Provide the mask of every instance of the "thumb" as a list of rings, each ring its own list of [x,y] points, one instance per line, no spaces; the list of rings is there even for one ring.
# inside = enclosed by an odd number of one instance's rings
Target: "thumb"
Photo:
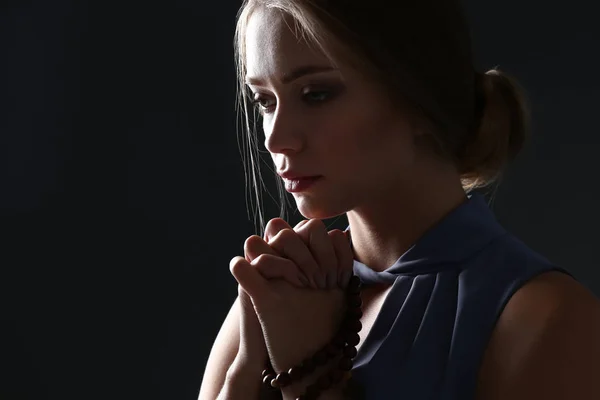
[[[255,300],[259,300],[267,291],[267,285],[268,283],[262,276],[244,257],[236,256],[229,263],[230,271],[241,287],[245,291]]]
[[[265,364],[268,357],[261,326],[257,316],[250,296],[238,284],[238,294],[241,312],[240,319],[240,351],[243,356],[247,357],[247,360],[257,362],[261,360],[261,365]]]

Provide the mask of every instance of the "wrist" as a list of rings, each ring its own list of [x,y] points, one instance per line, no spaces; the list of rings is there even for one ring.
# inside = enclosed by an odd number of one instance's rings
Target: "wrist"
[[[262,372],[265,368],[267,358],[263,359],[259,359],[251,357],[242,356],[238,354],[227,371],[227,375],[233,378],[248,380],[254,380],[258,377],[260,378]]]
[[[260,372],[256,372],[257,366],[248,360],[236,357],[231,365],[227,370],[224,383],[223,388],[219,395],[218,400],[236,400],[259,399],[261,391],[261,383],[257,376],[260,376]]]

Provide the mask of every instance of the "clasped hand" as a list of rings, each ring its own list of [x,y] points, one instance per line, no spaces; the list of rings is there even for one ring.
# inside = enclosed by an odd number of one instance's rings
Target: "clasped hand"
[[[301,221],[294,229],[279,217],[267,223],[264,239],[255,235],[248,238],[244,245],[245,257],[235,256],[230,263],[230,271],[237,281],[242,311],[238,357],[243,357],[250,362],[264,362],[269,357],[276,372],[286,370],[311,356],[331,340],[339,328],[345,311],[344,290],[352,274],[353,253],[345,233],[336,229],[328,232],[323,222],[317,219]]]

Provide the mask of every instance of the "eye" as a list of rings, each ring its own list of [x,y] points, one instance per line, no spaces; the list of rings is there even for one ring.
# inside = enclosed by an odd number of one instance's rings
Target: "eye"
[[[272,112],[272,108],[274,105],[274,101],[271,99],[265,96],[258,93],[254,95],[254,96],[251,100],[254,106],[258,109],[261,114],[266,113]]]
[[[328,97],[328,93],[324,91],[314,91],[307,93],[304,95],[305,99],[311,102],[320,102],[326,100]]]
[[[341,91],[341,89],[332,88],[317,88],[319,89],[308,87],[303,90],[303,96],[304,100],[311,105],[317,105],[325,102],[335,97],[335,95]]]

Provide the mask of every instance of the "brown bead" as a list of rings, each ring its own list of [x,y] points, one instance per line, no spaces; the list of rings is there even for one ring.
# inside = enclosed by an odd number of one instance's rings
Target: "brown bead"
[[[347,288],[350,290],[354,290],[361,287],[361,282],[359,277],[355,275],[353,275],[350,279]]]
[[[348,306],[351,308],[358,308],[362,306],[362,300],[359,294],[357,295],[356,294],[348,296],[347,301]]]
[[[271,382],[275,377],[275,375],[273,374],[267,374],[263,379],[263,383],[268,386],[271,386]]]
[[[349,358],[353,359],[352,358],[356,357],[357,353],[357,350],[355,346],[348,346],[344,348],[343,352],[343,356]]]
[[[340,382],[342,380],[343,376],[343,371],[342,371],[338,369],[334,369],[329,373],[329,377],[332,383],[332,384],[336,384]]]
[[[291,379],[288,373],[286,372],[281,372],[283,373],[279,373],[275,379],[277,382],[278,387],[284,387],[290,384],[291,383]]]
[[[362,324],[360,320],[358,319],[352,318],[347,320],[344,324],[344,326],[347,331],[359,333],[362,329]]]
[[[357,333],[353,332],[349,332],[346,336],[346,343],[350,346],[356,346],[360,341],[360,337]]]
[[[361,293],[361,288],[359,287],[356,287],[352,288],[348,288],[346,291],[347,295],[356,295]]]
[[[279,383],[276,378],[277,377],[273,378],[270,382],[270,386],[274,388],[278,388],[280,387]]]
[[[332,345],[341,350],[344,347],[345,343],[345,339],[344,334],[343,332],[339,332],[334,338],[331,343]]]
[[[270,369],[268,368],[264,370],[263,371],[261,375],[262,379],[263,378],[269,374],[274,372]]]
[[[325,348],[326,353],[328,354],[329,358],[331,358],[335,356],[340,352],[340,348],[339,348],[334,345],[330,343]]]
[[[347,314],[348,316],[356,319],[360,319],[363,315],[362,309],[360,308],[352,308],[350,309],[349,309]]]
[[[323,350],[319,350],[313,357],[313,362],[314,360],[315,365],[320,366],[326,364],[329,358],[327,353]]]
[[[328,374],[326,374],[322,376],[317,380],[316,385],[323,391],[324,391],[330,388],[332,383],[330,378]]]
[[[344,357],[340,359],[338,366],[342,371],[349,371],[352,369],[353,363],[352,359],[345,357]]]
[[[288,374],[293,381],[296,381],[300,379],[304,376],[304,368],[302,364],[301,365],[293,367],[289,369]]]

